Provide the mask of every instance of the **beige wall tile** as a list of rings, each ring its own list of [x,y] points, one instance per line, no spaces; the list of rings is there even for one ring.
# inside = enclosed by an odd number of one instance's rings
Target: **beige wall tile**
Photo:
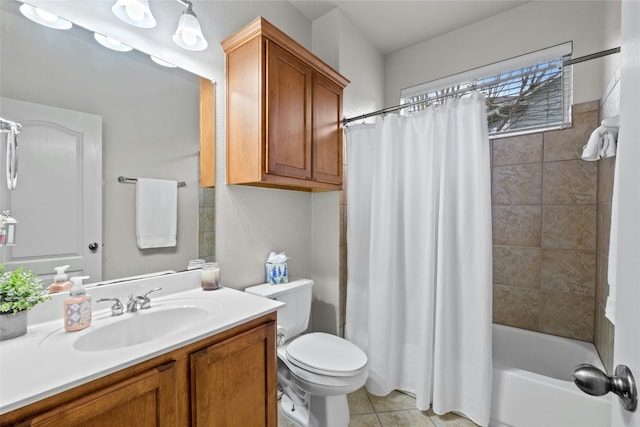
[[[501,138],[492,140],[493,164],[495,166],[520,164],[541,162],[543,150],[543,133],[537,133],[506,138]]]
[[[582,150],[592,132],[598,127],[598,110],[578,113],[573,114],[573,122],[571,128],[553,131],[544,132],[544,143],[543,155],[544,161],[570,160],[581,158]]]
[[[614,176],[616,157],[605,158],[598,161],[599,165],[598,170],[598,203],[609,203],[612,201]]]
[[[602,253],[598,253],[597,258],[597,267],[596,300],[596,304],[605,307],[606,301],[608,294],[609,289],[608,286],[608,257]]]
[[[540,306],[540,331],[546,333],[577,339],[589,342],[593,342],[595,320],[594,311],[594,297],[574,295],[552,292],[542,292]]]
[[[597,200],[597,190],[598,168],[597,162],[588,162],[580,160],[570,160],[566,161],[545,162],[543,166],[543,204],[595,204]]]
[[[602,361],[609,375],[613,375],[613,358],[614,342],[615,328],[608,319],[605,318],[604,313],[604,307],[596,307],[595,331],[594,342]]]
[[[540,246],[541,238],[540,234],[542,214],[541,206],[493,206],[493,240],[494,244],[524,246],[533,247]]]
[[[600,100],[592,100],[594,101],[589,101],[577,104],[574,104],[571,109],[573,115],[574,114],[590,111],[599,111],[600,107]]]
[[[596,280],[596,253],[592,251],[564,250],[556,250],[544,249],[542,252],[542,274],[541,288],[546,291],[551,291],[576,294],[578,295],[595,296]]]
[[[493,282],[497,284],[539,289],[540,285],[541,249],[537,248],[493,245]]]
[[[540,293],[538,290],[508,286],[494,285],[493,290],[493,322],[500,324],[532,330],[538,330],[540,303]]]
[[[598,252],[608,255],[609,251],[611,223],[611,211],[612,207],[610,203],[601,203],[597,205],[597,248]]]
[[[494,205],[536,205],[541,203],[542,199],[542,163],[529,164],[502,166],[494,167],[492,171],[492,198]]]
[[[543,209],[542,234],[542,242],[543,248],[562,249],[571,249],[596,250],[596,205],[545,205]]]

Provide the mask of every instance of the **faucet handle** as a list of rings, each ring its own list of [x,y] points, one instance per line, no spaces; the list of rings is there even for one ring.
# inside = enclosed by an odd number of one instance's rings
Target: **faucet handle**
[[[123,314],[124,310],[123,306],[119,299],[117,298],[101,298],[96,301],[99,302],[107,302],[112,301],[114,302],[112,306],[111,307],[111,315],[114,316],[118,316]]]
[[[150,303],[151,301],[149,297],[150,293],[156,292],[162,290],[162,288],[155,288],[146,292],[143,296],[143,301],[141,301],[140,305],[140,309],[147,309],[151,307]]]

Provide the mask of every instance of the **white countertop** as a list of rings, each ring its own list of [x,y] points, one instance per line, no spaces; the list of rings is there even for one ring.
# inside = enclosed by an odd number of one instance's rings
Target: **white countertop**
[[[0,415],[74,387],[200,340],[277,310],[284,304],[225,287],[215,291],[203,291],[200,287],[200,270],[194,270],[170,275],[102,286],[87,289],[87,293],[92,296],[93,320],[91,326],[79,332],[66,332],[63,327],[63,300],[69,297],[67,293],[54,295],[54,299],[38,306],[29,313],[29,327],[26,335],[0,342]],[[144,312],[160,311],[179,300],[185,304],[206,307],[210,315],[193,325],[157,339],[137,345],[100,351],[79,351],[72,344],[79,338],[101,327],[139,313],[125,313],[121,316],[110,317],[110,303],[96,303],[97,299],[107,297],[118,297],[125,306],[128,293],[139,295],[155,287],[163,287],[162,291],[151,293],[151,308]]]

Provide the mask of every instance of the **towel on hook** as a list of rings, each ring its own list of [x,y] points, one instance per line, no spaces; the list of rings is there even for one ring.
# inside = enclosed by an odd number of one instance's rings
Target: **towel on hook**
[[[176,247],[177,219],[177,181],[142,178],[138,178],[136,185],[136,230],[137,244],[140,249],[167,247]]]
[[[600,159],[615,156],[617,149],[618,123],[616,118],[602,120],[602,125],[593,131],[586,145],[583,146],[582,159],[588,161],[596,161]]]

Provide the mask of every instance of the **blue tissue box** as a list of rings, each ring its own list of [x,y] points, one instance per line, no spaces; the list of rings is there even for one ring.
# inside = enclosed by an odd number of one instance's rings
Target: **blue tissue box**
[[[288,283],[288,272],[287,263],[272,263],[266,262],[266,278],[267,282],[274,285],[279,284]]]

